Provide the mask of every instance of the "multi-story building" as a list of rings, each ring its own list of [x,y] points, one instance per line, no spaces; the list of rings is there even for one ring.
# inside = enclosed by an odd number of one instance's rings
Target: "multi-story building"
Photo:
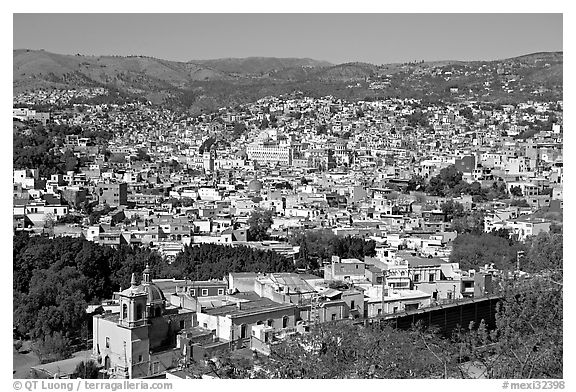
[[[277,142],[264,142],[260,141],[247,145],[246,151],[248,159],[264,165],[273,164],[279,164],[287,166],[291,166],[294,152],[292,148],[288,145],[283,145]]]
[[[97,195],[99,204],[106,204],[112,207],[117,207],[123,205],[125,206],[128,205],[127,183],[101,183],[97,185]]]

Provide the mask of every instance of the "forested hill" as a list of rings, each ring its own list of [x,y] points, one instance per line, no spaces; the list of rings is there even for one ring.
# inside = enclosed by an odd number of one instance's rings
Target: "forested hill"
[[[197,111],[252,102],[265,96],[287,94],[298,91],[310,96],[332,95],[338,98],[353,100],[392,97],[430,99],[468,99],[505,102],[532,100],[562,100],[563,52],[538,53],[497,61],[417,61],[401,64],[386,64],[378,65],[355,62],[333,65],[324,61],[305,59],[260,58],[203,60],[177,62],[142,56],[104,56],[64,55],[38,50],[17,49],[13,51],[13,83],[14,93],[39,89],[96,87],[102,86],[147,99],[159,104],[167,104]]]

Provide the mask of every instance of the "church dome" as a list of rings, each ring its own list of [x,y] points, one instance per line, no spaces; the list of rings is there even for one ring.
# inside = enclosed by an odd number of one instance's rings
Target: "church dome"
[[[147,304],[153,304],[162,303],[167,300],[166,299],[162,291],[153,283],[147,283],[143,284],[143,289],[148,295]]]
[[[256,179],[254,179],[250,181],[247,186],[249,191],[251,191],[258,192],[262,190],[263,186],[262,182]]]
[[[147,304],[152,304],[165,303],[166,299],[162,291],[151,281],[150,276],[150,269],[147,264],[143,274],[142,287],[144,291],[148,294]]]

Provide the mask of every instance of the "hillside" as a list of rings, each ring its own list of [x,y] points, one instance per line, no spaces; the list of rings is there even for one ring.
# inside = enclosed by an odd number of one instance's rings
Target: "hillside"
[[[142,56],[92,56],[56,54],[40,50],[13,50],[13,90],[15,94],[36,89],[73,88],[103,86],[127,94],[144,98],[159,104],[168,104],[198,111],[253,101],[267,95],[275,95],[300,91],[312,96],[330,95],[350,100],[401,97],[435,100],[470,99],[505,102],[531,99],[536,100],[562,99],[563,84],[563,52],[537,53],[502,60],[465,62],[457,60],[376,65],[358,62],[334,65],[327,62],[310,59],[253,57],[177,62]]]
[[[306,58],[302,59],[294,58],[278,58],[256,57],[250,57],[246,58],[231,58],[208,60],[193,60],[188,63],[196,64],[214,69],[229,74],[246,75],[263,75],[269,73],[290,69],[323,67],[332,66],[329,62],[315,60]]]

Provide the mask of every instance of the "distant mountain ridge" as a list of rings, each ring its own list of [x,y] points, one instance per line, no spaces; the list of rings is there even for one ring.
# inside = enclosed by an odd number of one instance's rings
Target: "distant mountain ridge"
[[[221,71],[226,73],[251,74],[265,73],[288,68],[299,67],[325,67],[334,65],[326,61],[322,61],[308,58],[285,58],[263,57],[248,57],[246,58],[227,58],[204,60],[191,60],[189,63],[200,65]]]
[[[180,62],[144,56],[101,56],[65,55],[38,50],[16,49],[13,53],[13,93],[38,89],[91,87],[98,86],[107,87],[122,92],[147,98],[157,103],[182,104],[187,107],[205,108],[243,103],[265,96],[289,93],[296,90],[312,95],[330,95],[350,99],[358,99],[382,96],[393,96],[421,98],[430,93],[441,96],[452,87],[461,87],[465,91],[484,88],[481,78],[467,75],[487,66],[504,70],[487,79],[520,81],[530,83],[529,87],[557,90],[562,90],[563,52],[546,52],[529,54],[509,59],[489,61],[439,61],[376,65],[359,62],[336,64],[308,58],[275,58],[263,57],[229,58]],[[456,69],[467,69],[466,76],[429,78],[430,70],[441,68],[448,71]],[[372,86],[372,82],[383,83],[378,89]]]

